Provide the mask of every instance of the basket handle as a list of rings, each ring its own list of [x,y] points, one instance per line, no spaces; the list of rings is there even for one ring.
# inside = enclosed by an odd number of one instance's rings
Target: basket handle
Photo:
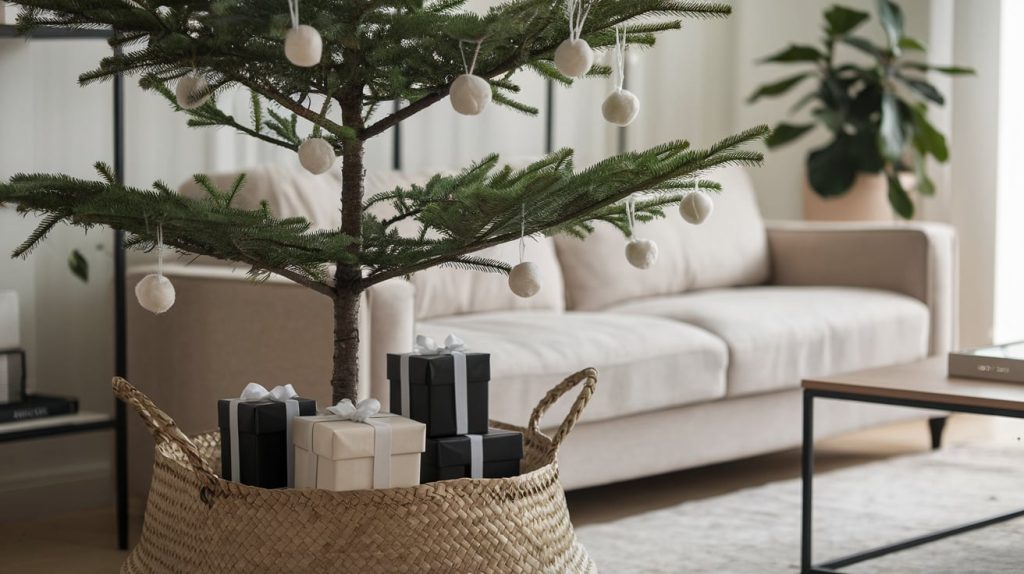
[[[191,469],[199,475],[209,488],[215,487],[218,482],[217,477],[199,451],[195,444],[183,433],[170,416],[156,406],[150,398],[123,378],[115,377],[112,382],[113,391],[116,396],[130,406],[138,413],[149,430],[158,445],[169,442],[175,444],[184,454]]]
[[[566,417],[551,440],[553,450],[557,451],[563,441],[573,429],[584,409],[592,397],[597,383],[597,370],[593,368],[587,368],[571,375],[548,392],[535,408],[530,419],[527,432],[533,435],[540,434],[540,421],[549,408],[571,389],[583,381],[584,384]]]

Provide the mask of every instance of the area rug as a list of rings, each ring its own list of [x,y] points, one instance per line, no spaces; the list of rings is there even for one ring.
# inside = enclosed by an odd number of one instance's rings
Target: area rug
[[[986,449],[951,448],[932,453],[896,458],[817,475],[815,481],[815,562],[821,562],[926,533],[1024,508],[1024,444],[1019,448]],[[800,480],[787,480],[618,520],[579,528],[578,535],[603,573],[706,573],[731,574],[791,573],[799,570],[800,512]],[[845,568],[850,574],[877,573],[1024,573],[1024,519],[1017,519]]]

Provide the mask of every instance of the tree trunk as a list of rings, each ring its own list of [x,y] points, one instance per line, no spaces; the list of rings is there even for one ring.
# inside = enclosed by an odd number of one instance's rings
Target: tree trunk
[[[359,317],[360,293],[339,293],[334,300],[334,318],[335,324],[332,387],[332,402],[336,404],[340,400],[347,398],[354,402],[358,399],[357,390],[359,379]]]
[[[339,262],[335,276],[334,316],[335,324],[335,343],[333,372],[331,384],[334,402],[347,398],[356,401],[359,378],[359,314],[362,273],[360,264],[347,264]],[[358,258],[360,251],[363,189],[365,176],[363,163],[364,145],[360,138],[344,141],[342,153],[342,232],[357,240],[348,248],[350,253]],[[344,125],[359,132],[363,129],[362,106],[362,86],[340,101]]]

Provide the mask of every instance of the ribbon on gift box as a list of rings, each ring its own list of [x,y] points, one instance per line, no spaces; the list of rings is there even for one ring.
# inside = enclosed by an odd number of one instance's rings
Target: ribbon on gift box
[[[483,435],[466,434],[470,442],[470,478],[478,479],[483,477]]]
[[[270,392],[260,384],[250,382],[243,390],[239,398],[230,400],[229,409],[230,440],[231,452],[231,481],[240,483],[240,454],[238,420],[238,405],[243,402],[249,402],[271,400],[284,403],[286,411],[287,475],[289,488],[294,487],[294,464],[295,454],[292,436],[292,422],[299,412],[299,402],[294,399],[298,396],[291,384],[275,386]]]
[[[316,422],[342,421],[346,420],[371,425],[374,430],[373,489],[380,489],[390,488],[391,482],[390,474],[392,450],[392,427],[381,420],[392,415],[388,414],[379,414],[381,406],[378,400],[370,398],[360,401],[357,405],[348,399],[343,399],[334,406],[325,409],[333,416],[323,416],[314,418]],[[317,479],[319,457],[315,452],[311,452],[308,458],[308,475],[312,480],[314,487],[318,486]],[[310,445],[314,444],[312,435],[315,431],[315,423],[311,428]]]
[[[412,355],[437,354],[449,354],[453,356],[454,366],[454,386],[455,400],[456,434],[462,435],[468,433],[468,390],[467,361],[464,341],[452,333],[446,337],[444,346],[439,346],[429,337],[417,334],[414,352],[402,354],[400,360],[400,385],[401,397],[400,414],[411,419],[410,408],[410,391],[409,360]]]

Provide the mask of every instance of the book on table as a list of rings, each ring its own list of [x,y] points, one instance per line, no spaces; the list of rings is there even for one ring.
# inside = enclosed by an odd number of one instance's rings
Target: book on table
[[[951,352],[949,356],[948,372],[950,377],[959,377],[1018,383],[1024,383],[1024,341]]]
[[[78,402],[75,398],[44,395],[26,395],[22,401],[16,403],[0,404],[0,423],[20,421],[52,416],[73,414],[78,412]]]

